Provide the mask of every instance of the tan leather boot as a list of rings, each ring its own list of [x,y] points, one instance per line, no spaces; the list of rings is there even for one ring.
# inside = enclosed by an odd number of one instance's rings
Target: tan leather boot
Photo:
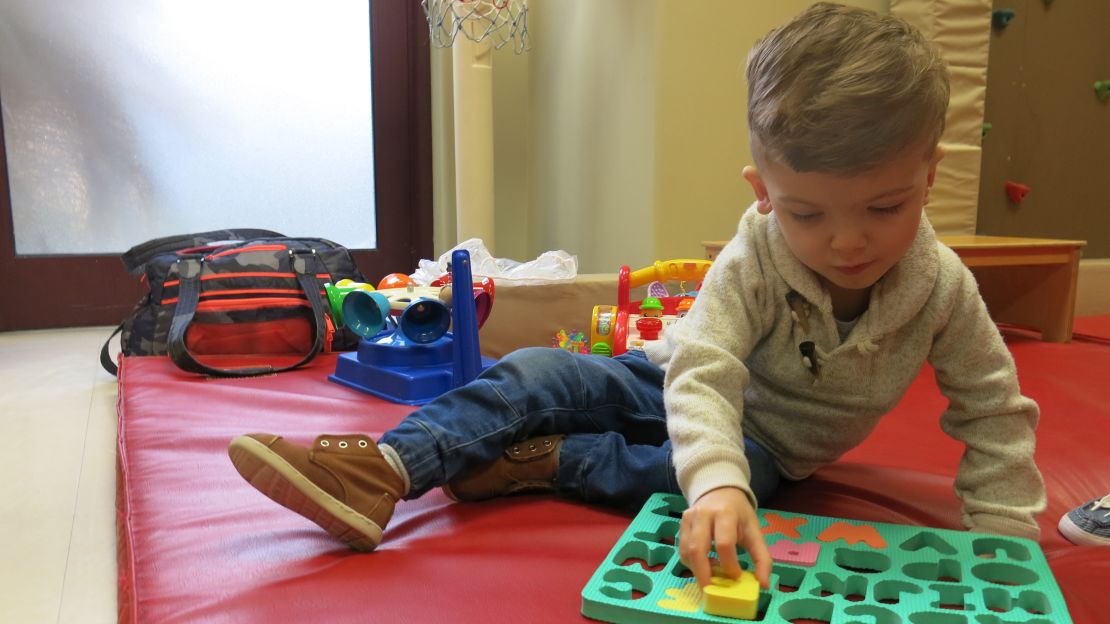
[[[506,495],[554,491],[554,480],[558,465],[559,450],[564,437],[560,434],[529,439],[515,444],[506,450],[502,456],[490,463],[480,466],[455,477],[443,489],[448,496],[458,501],[478,501]]]
[[[392,515],[396,501],[403,495],[404,481],[382,455],[374,441],[363,435],[320,435],[309,449],[272,434],[256,433],[237,437],[229,445],[229,455],[238,472],[254,487],[274,501],[314,522],[333,536],[359,551],[372,551],[381,541],[383,531]]]

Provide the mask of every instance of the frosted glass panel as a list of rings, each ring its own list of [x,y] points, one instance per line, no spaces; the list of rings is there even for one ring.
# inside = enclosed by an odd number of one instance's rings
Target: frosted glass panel
[[[370,67],[369,0],[287,1],[237,0],[0,0],[0,88],[17,254],[116,253],[153,237],[229,227],[261,227],[292,235],[321,236],[358,249],[376,247]]]

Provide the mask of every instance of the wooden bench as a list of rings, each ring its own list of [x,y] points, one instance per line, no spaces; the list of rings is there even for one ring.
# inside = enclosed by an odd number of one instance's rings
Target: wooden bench
[[[1043,340],[1053,342],[1069,342],[1072,336],[1079,260],[1086,241],[971,235],[941,235],[940,241],[954,250],[975,275],[982,295],[994,321],[1032,328],[1041,332]],[[707,259],[714,259],[726,241],[702,241]]]

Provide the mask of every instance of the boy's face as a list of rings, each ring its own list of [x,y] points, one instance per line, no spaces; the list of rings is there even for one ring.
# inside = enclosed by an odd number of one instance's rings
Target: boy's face
[[[764,214],[774,212],[790,251],[805,265],[818,274],[827,287],[848,290],[868,289],[905,255],[915,239],[921,215],[943,151],[938,146],[929,160],[924,158],[925,148],[915,145],[878,168],[850,177],[814,172],[800,173],[770,159],[759,169],[746,167],[743,174],[755,191],[759,211]]]

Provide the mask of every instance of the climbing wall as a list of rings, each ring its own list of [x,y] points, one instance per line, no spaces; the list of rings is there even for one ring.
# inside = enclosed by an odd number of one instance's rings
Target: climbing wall
[[[978,225],[981,234],[1088,240],[1084,258],[1110,258],[1110,195],[1106,188],[1110,171],[1110,94],[1100,99],[1094,83],[1110,80],[1110,2],[1082,0],[994,0],[994,13],[1004,11],[991,31],[984,121],[991,126],[983,140]],[[1030,189],[1019,204],[1006,193],[1007,181],[1025,185]]]

